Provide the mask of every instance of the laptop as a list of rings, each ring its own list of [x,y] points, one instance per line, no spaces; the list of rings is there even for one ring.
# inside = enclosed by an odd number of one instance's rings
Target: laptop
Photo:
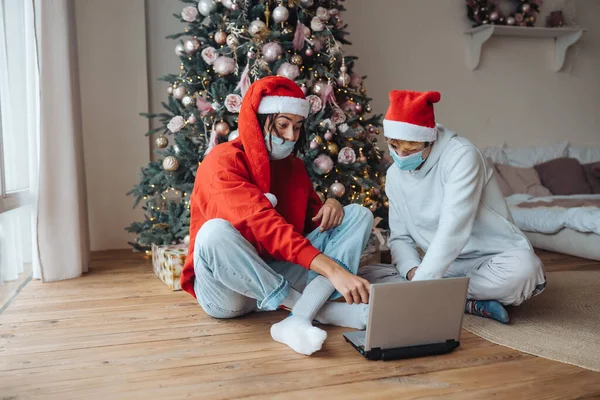
[[[449,353],[460,346],[460,336],[469,279],[468,277],[432,280],[385,283],[371,285],[367,330],[343,333],[344,338],[361,354],[369,360],[391,360]]]

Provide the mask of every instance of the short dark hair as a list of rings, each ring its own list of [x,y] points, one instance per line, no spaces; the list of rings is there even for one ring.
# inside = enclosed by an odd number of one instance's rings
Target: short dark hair
[[[275,122],[280,113],[275,113],[271,114],[256,114],[261,128],[264,135],[265,125],[270,132],[276,132],[275,126]],[[306,151],[306,135],[305,122],[300,129],[300,134],[295,146],[293,152],[296,155],[300,153],[304,155]]]

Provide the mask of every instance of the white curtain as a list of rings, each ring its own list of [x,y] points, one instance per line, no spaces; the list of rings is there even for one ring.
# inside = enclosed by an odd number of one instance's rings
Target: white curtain
[[[0,0],[0,114],[3,149],[0,149],[4,162],[3,174],[6,196],[0,201],[0,280],[13,280],[26,271],[22,265],[32,265],[34,278],[52,281],[77,277],[87,271],[89,262],[89,239],[86,200],[75,26],[72,0]]]
[[[41,86],[41,126],[39,184],[37,211],[37,244],[43,281],[53,281],[77,277],[88,270],[90,255],[83,148],[75,22],[73,1],[67,0],[36,0],[36,5],[41,5],[40,14],[41,28],[38,33],[41,40],[40,50]]]

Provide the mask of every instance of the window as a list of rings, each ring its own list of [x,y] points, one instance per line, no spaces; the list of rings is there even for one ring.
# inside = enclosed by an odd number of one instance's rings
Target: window
[[[31,269],[35,223],[35,209],[33,205],[36,191],[37,173],[37,144],[39,136],[39,78],[33,2],[26,0],[0,0],[0,311],[7,299],[25,282],[31,277]]]

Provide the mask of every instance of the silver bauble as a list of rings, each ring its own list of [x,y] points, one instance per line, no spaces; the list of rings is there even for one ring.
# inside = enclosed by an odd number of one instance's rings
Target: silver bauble
[[[184,43],[184,48],[186,53],[191,55],[192,54],[196,53],[200,48],[200,43],[197,39],[193,38],[189,39],[187,39]]]
[[[261,31],[262,30],[266,29],[266,24],[262,21],[259,19],[256,20],[251,22],[249,27],[248,30],[250,34],[255,35]]]
[[[185,53],[184,45],[180,43],[175,46],[175,52],[177,56],[183,56]]]
[[[198,5],[198,10],[203,16],[207,16],[214,12],[216,10],[217,6],[216,2],[213,0],[199,0]]]
[[[165,171],[167,171],[171,172],[176,171],[179,167],[179,162],[176,157],[172,156],[168,156],[163,159],[162,166]]]
[[[187,106],[191,105],[193,101],[192,97],[188,96],[184,96],[182,99],[182,104],[187,107]]]
[[[273,10],[272,14],[273,20],[277,23],[286,22],[289,17],[289,12],[287,8],[281,5],[279,5]]]
[[[344,185],[336,181],[336,182],[331,185],[330,188],[331,193],[336,197],[342,197],[345,193],[345,189]]]

